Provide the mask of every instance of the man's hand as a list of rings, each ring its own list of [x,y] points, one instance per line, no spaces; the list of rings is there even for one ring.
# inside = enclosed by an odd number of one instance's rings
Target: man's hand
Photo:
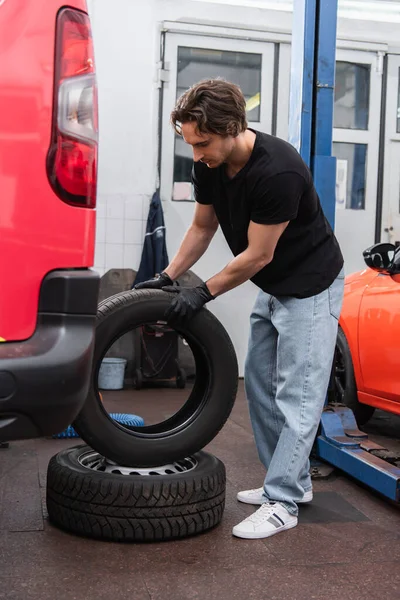
[[[134,286],[134,289],[161,289],[166,286],[173,286],[173,282],[171,278],[164,272],[152,279],[139,283]]]
[[[170,324],[177,323],[185,324],[208,302],[214,299],[209,290],[205,282],[195,288],[183,288],[168,286],[162,288],[164,291],[173,292],[177,294],[173,300],[170,307],[166,310],[165,317]]]

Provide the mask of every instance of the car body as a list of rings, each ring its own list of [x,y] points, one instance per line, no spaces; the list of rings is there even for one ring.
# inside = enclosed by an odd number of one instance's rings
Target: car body
[[[72,0],[65,9],[59,0],[7,1],[0,3],[0,254],[0,441],[46,435],[60,431],[71,422],[79,411],[86,397],[90,380],[99,284],[99,275],[91,270],[94,259],[97,136],[97,100],[92,38],[85,0]]]
[[[345,282],[344,301],[339,323],[338,350],[339,356],[336,361],[337,379],[340,379],[340,371],[342,368],[342,394],[346,404],[354,408],[359,421],[365,422],[376,408],[400,415],[400,380],[399,376],[400,358],[400,249],[388,244],[378,244],[363,252],[368,267],[362,271],[347,276]],[[356,387],[352,390],[352,377]]]

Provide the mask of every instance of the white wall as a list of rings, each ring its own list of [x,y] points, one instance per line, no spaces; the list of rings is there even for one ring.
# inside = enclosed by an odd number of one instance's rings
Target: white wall
[[[95,267],[102,274],[111,268],[137,268],[139,264],[149,200],[156,187],[157,128],[157,109],[156,64],[158,57],[159,32],[154,21],[153,2],[140,3],[140,16],[138,12],[139,3],[127,1],[111,3],[107,0],[92,0],[89,6],[93,30],[99,93],[99,165]]]

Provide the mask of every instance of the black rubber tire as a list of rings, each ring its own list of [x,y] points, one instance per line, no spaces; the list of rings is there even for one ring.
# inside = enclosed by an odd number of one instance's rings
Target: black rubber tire
[[[197,461],[196,467],[191,471],[166,475],[123,475],[92,470],[78,461],[86,453],[94,453],[86,444],[62,450],[50,460],[47,473],[47,509],[51,522],[66,531],[92,538],[122,542],[142,542],[163,541],[191,536],[205,531],[217,525],[222,519],[225,502],[225,468],[223,463],[213,455],[202,451],[193,456]]]
[[[342,329],[339,327],[338,331],[336,349],[335,362],[335,378],[339,377],[339,370],[341,379],[340,385],[342,389],[341,401],[349,408],[353,411],[354,415],[359,426],[366,424],[373,414],[376,408],[359,402],[357,392],[357,387],[351,353],[346,337]],[[338,384],[337,380],[336,385]]]
[[[141,369],[136,369],[135,372],[134,383],[134,387],[136,390],[140,390],[143,386],[143,378],[142,374]]]
[[[98,310],[96,339],[91,387],[83,408],[74,423],[74,427],[84,441],[102,455],[122,465],[146,467],[169,463],[201,450],[216,436],[230,415],[236,397],[238,382],[238,368],[236,356],[231,340],[222,325],[207,309],[203,309],[184,327],[177,329],[178,333],[186,339],[192,350],[196,366],[196,378],[188,400],[176,414],[159,424],[142,427],[124,427],[112,420],[100,401],[97,387],[98,373],[102,358],[115,340],[134,327],[164,319],[164,315],[174,295],[160,290],[133,290],[118,294],[101,303]]]
[[[186,373],[184,369],[180,367],[179,367],[177,372],[176,381],[176,385],[178,389],[184,389],[186,385],[187,379]]]

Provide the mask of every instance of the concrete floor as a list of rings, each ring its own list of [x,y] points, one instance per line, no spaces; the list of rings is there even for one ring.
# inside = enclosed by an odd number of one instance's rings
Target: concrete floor
[[[348,600],[396,600],[400,594],[400,509],[336,471],[329,480],[315,481],[315,502],[301,509],[299,527],[266,540],[239,540],[231,536],[231,527],[253,511],[252,507],[236,503],[235,496],[238,490],[262,485],[263,470],[258,461],[241,386],[237,401],[229,421],[208,449],[222,459],[227,469],[227,502],[222,524],[208,533],[179,541],[145,545],[123,545],[89,540],[64,533],[48,523],[44,501],[46,469],[50,457],[63,448],[77,444],[77,440],[58,440],[44,439],[11,443],[9,449],[0,450],[0,598],[10,600],[150,600],[248,600]],[[141,391],[106,394],[105,402],[110,411],[135,412],[154,419],[160,414],[167,415],[188,391],[146,389]],[[381,440],[390,432],[392,449],[400,447],[398,421],[381,413],[369,424],[369,430]]]

